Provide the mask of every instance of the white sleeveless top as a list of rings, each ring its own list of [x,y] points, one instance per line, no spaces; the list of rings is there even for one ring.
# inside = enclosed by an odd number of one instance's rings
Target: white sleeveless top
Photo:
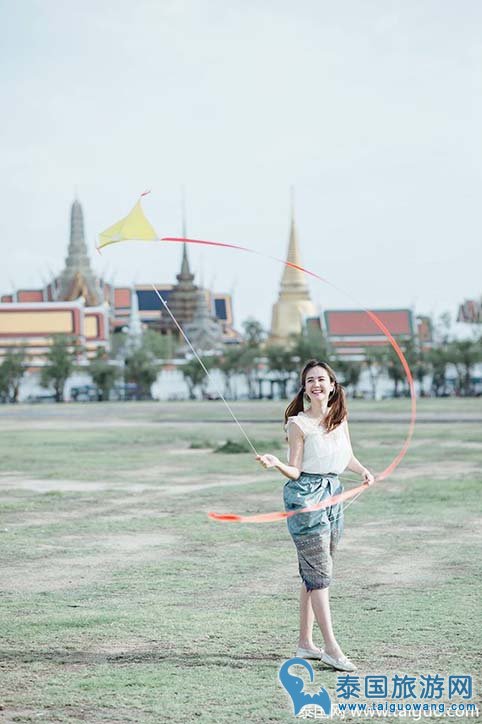
[[[287,431],[290,424],[295,424],[301,429],[304,439],[304,446],[301,472],[317,474],[325,474],[330,473],[341,474],[346,468],[353,454],[348,435],[347,423],[345,419],[340,425],[330,432],[326,432],[326,430],[304,412],[300,412],[295,416],[289,416],[287,423]]]

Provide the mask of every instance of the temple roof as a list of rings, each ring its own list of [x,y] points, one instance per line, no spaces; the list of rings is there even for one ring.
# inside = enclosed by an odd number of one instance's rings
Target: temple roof
[[[360,310],[326,310],[324,314],[326,329],[329,337],[350,337],[379,336],[383,339],[387,339],[385,335],[365,311]],[[411,336],[414,332],[413,323],[413,315],[410,309],[393,309],[389,310],[371,310],[382,322],[394,336],[403,335]]]

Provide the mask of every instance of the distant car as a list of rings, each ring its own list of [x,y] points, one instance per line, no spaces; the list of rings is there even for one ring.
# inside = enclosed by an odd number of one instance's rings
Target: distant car
[[[137,383],[116,383],[111,391],[109,399],[113,401],[116,400],[120,401],[123,400],[136,400],[141,399],[140,392]]]
[[[40,393],[35,395],[32,394],[27,397],[25,401],[28,403],[47,403],[56,402],[56,397],[54,393]]]
[[[94,385],[82,385],[84,386],[72,387],[70,391],[70,396],[72,400],[77,402],[84,401],[98,401],[98,388]]]
[[[203,393],[202,398],[203,400],[216,401],[221,399],[218,393]]]

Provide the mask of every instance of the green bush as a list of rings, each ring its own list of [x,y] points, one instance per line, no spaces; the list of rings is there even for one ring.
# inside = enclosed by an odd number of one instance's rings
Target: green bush
[[[237,454],[238,453],[248,453],[253,451],[246,440],[236,441],[228,440],[214,449],[214,452],[219,453]],[[261,453],[266,453],[274,450],[279,451],[284,447],[283,439],[269,439],[267,440],[252,440],[253,446]]]
[[[229,454],[246,453],[252,451],[247,442],[235,442],[228,439],[225,443],[217,447],[214,451],[216,453],[225,453]]]
[[[202,439],[204,440],[195,440],[190,443],[189,448],[192,449],[207,449],[214,448],[216,447],[216,443],[206,439]]]

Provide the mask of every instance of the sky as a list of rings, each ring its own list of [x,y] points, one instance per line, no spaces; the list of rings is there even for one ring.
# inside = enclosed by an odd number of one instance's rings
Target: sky
[[[322,0],[160,0],[64,2],[60,0],[0,0],[3,33],[0,60],[3,108],[0,118],[1,190],[0,241],[1,245],[0,292],[40,286],[62,270],[68,243],[70,205],[76,195],[83,206],[88,247],[94,271],[117,284],[173,283],[181,265],[179,245],[120,243],[95,254],[96,235],[126,214],[144,189],[152,189],[144,202],[145,212],[160,236],[178,235],[181,231],[181,188],[185,187],[187,226],[189,236],[245,245],[277,258],[286,254],[290,221],[290,188],[294,186],[294,207],[303,264],[347,293],[311,279],[311,297],[318,308],[413,308],[417,314],[456,313],[460,301],[481,296],[482,250],[480,224],[482,157],[482,4],[474,0],[378,0],[329,2]],[[233,295],[236,327],[251,315],[269,327],[283,266],[266,258],[228,250],[188,248],[196,282]]]

